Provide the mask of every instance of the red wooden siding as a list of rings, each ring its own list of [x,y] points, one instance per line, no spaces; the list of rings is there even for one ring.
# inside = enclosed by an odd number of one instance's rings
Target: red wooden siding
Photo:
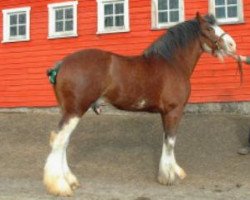
[[[46,69],[52,66],[57,61],[66,55],[80,49],[89,48],[100,48],[122,54],[129,55],[139,54],[153,41],[165,31],[163,30],[151,30],[151,0],[129,0],[130,33],[121,33],[97,35],[97,9],[96,0],[79,0],[78,7],[78,37],[63,39],[47,39],[48,35],[48,11],[47,4],[57,2],[63,2],[63,0],[25,0],[21,1],[9,0],[0,0],[0,8],[2,9],[22,7],[27,6],[31,6],[31,27],[30,34],[31,40],[27,42],[5,43],[0,43],[0,107],[12,107],[53,106],[57,104],[51,87],[45,74]],[[227,59],[225,63],[221,64],[217,59],[205,54],[201,59],[192,77],[192,94],[189,102],[219,102],[246,101],[250,100],[250,68],[244,65],[244,83],[240,86],[239,77],[236,73],[236,65],[232,59]],[[250,54],[250,0],[244,0],[244,12],[245,24],[225,25],[221,27],[233,36],[238,45],[239,54]],[[207,13],[208,7],[208,0],[185,0],[185,19],[193,18],[196,12]],[[0,18],[0,30],[2,30],[2,15]],[[2,31],[0,31],[0,37],[2,40]]]

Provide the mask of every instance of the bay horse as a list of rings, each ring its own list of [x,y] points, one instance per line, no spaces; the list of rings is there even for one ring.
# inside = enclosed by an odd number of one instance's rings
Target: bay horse
[[[186,176],[184,170],[177,164],[174,153],[174,148],[176,140],[177,127],[182,116],[184,108],[189,98],[191,89],[190,78],[200,57],[203,52],[207,52],[216,57],[229,55],[236,52],[236,44],[230,35],[225,33],[216,23],[215,19],[211,14],[204,17],[197,13],[194,19],[186,21],[174,26],[150,45],[141,55],[128,57],[101,50],[93,49],[89,49],[76,52],[64,58],[52,69],[47,72],[52,81],[55,94],[62,111],[62,118],[59,123],[57,131],[52,131],[50,138],[50,143],[52,150],[47,159],[44,169],[44,183],[49,193],[61,196],[72,196],[75,188],[79,187],[79,182],[68,166],[66,152],[69,141],[70,135],[77,125],[80,119],[87,110],[101,98],[113,105],[118,109],[132,111],[142,111],[158,113],[161,115],[164,129],[162,153],[159,165],[158,180],[161,184],[168,185],[173,185],[176,175],[182,179]]]

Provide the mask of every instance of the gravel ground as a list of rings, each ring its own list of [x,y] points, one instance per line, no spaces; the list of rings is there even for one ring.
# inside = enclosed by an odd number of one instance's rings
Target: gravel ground
[[[71,199],[90,200],[175,200],[181,199],[190,200],[216,199],[226,200],[233,199],[246,200],[250,199],[250,155],[241,156],[236,153],[238,148],[246,144],[250,123],[250,116],[222,114],[221,115],[189,114],[185,115],[180,125],[176,147],[176,158],[180,166],[184,168],[188,176],[183,181],[177,180],[174,186],[168,187],[157,184],[156,177],[161,150],[162,131],[161,120],[158,115],[141,113],[142,114],[110,115],[104,114],[99,116],[88,114],[84,116],[71,138],[68,154],[69,164],[81,183],[80,187]],[[42,180],[43,167],[50,149],[48,144],[49,132],[55,129],[60,118],[60,114],[52,113],[28,113],[0,113],[0,200],[9,200],[67,199],[48,195],[43,187]]]

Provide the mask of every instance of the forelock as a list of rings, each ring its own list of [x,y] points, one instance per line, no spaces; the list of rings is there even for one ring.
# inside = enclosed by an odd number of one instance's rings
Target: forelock
[[[205,20],[210,24],[212,25],[216,25],[217,23],[216,18],[213,16],[215,15],[209,14],[205,16]]]

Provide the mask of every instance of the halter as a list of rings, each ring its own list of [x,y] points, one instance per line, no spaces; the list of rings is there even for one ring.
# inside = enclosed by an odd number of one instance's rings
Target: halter
[[[228,34],[229,33],[225,32],[221,34],[218,39],[214,41],[214,43],[217,48],[217,50],[219,50],[223,48],[219,45],[219,41],[221,41],[224,36]]]
[[[201,34],[211,40],[215,47],[216,48],[212,48],[212,53],[213,55],[216,50],[221,50],[222,48],[222,47],[219,43],[225,35],[229,34],[225,32],[221,34],[218,38],[219,39],[213,40],[211,38],[204,34]],[[202,48],[204,51],[203,47]]]

